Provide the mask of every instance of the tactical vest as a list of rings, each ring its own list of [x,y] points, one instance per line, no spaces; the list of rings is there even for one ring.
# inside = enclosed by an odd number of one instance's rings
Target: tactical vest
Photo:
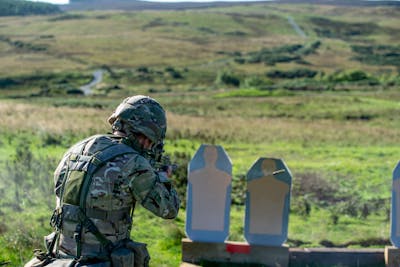
[[[110,252],[113,247],[113,243],[102,234],[90,218],[97,218],[106,220],[111,217],[114,218],[120,216],[132,216],[133,208],[128,210],[115,211],[87,210],[86,205],[86,201],[93,176],[97,171],[109,161],[119,156],[127,154],[139,154],[129,146],[122,143],[122,139],[115,140],[116,136],[111,136],[97,135],[84,140],[73,147],[66,154],[64,160],[65,170],[57,177],[56,184],[56,192],[60,200],[60,205],[55,210],[51,219],[51,224],[55,230],[56,236],[48,247],[48,252],[58,257],[58,247],[60,235],[63,230],[63,222],[65,219],[72,220],[77,222],[74,237],[76,244],[76,257],[78,260],[81,256],[81,236],[84,229],[92,233],[105,249]]]

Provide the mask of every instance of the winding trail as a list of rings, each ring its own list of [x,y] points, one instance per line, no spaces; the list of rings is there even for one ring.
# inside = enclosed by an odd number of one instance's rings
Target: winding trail
[[[85,96],[86,95],[90,95],[92,92],[92,87],[93,87],[102,81],[103,75],[103,70],[100,69],[93,72],[93,78],[91,82],[90,83],[85,85],[79,88],[81,89]]]
[[[306,34],[305,33],[299,26],[291,16],[289,16],[288,19],[289,24],[290,24],[299,36],[303,38],[307,38]]]

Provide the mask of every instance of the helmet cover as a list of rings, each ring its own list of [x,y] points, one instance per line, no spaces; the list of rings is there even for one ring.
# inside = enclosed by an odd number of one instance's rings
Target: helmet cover
[[[159,103],[151,97],[140,95],[125,98],[123,101],[116,109],[113,114],[109,117],[108,122],[112,125],[114,130],[122,124],[125,128],[124,129],[129,132],[140,133],[144,135],[154,143],[159,143],[165,138],[166,128],[167,128],[165,111]]]

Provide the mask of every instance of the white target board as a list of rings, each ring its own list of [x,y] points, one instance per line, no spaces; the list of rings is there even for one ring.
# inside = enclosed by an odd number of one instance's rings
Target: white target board
[[[231,197],[232,164],[230,159],[225,151],[221,146],[213,145],[201,145],[189,164],[188,169],[187,201],[186,214],[186,233],[189,238],[194,241],[213,242],[224,242],[227,238],[229,234],[229,220]]]
[[[262,245],[281,246],[287,239],[291,189],[292,175],[283,160],[272,158],[259,158],[250,169],[247,174],[246,206],[245,219],[245,230],[244,234],[246,240],[249,244]]]

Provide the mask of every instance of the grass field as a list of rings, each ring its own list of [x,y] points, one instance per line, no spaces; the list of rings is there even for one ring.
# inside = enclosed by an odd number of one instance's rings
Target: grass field
[[[0,264],[9,262],[8,266],[20,266],[32,256],[32,249],[42,247],[42,237],[51,231],[48,221],[53,208],[52,173],[63,153],[70,145],[87,135],[110,131],[106,120],[121,99],[134,94],[145,94],[156,98],[168,112],[167,152],[180,166],[174,178],[183,200],[185,196],[186,165],[202,142],[223,145],[233,162],[233,186],[230,240],[243,241],[243,231],[245,176],[248,169],[261,156],[283,158],[293,174],[293,182],[288,244],[292,246],[383,247],[390,244],[389,226],[392,171],[399,159],[400,113],[400,45],[400,9],[396,7],[362,7],[260,3],[250,5],[178,11],[93,11],[65,13],[51,16],[0,17],[0,168],[0,237]],[[180,240],[184,235],[185,210],[183,205],[178,220],[166,222],[139,208],[135,217],[132,238],[149,244],[153,266],[178,266],[180,261]],[[93,71],[103,69],[103,81],[93,89],[93,94],[85,96],[79,92],[79,87],[89,82]],[[288,21],[290,16],[305,33],[306,37],[299,36]]]

